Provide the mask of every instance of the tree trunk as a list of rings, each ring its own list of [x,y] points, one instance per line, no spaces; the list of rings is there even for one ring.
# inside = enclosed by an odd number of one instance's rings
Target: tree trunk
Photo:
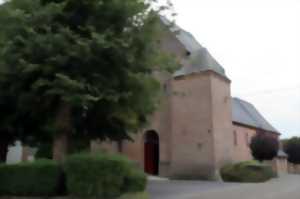
[[[7,155],[8,151],[8,146],[9,146],[8,142],[6,142],[3,140],[1,140],[0,145],[0,163],[2,163],[6,162]]]
[[[57,161],[64,161],[68,152],[68,134],[66,132],[62,132],[54,137],[53,144],[53,159]]]
[[[58,131],[56,135],[54,136],[53,145],[53,159],[60,162],[65,160],[69,147],[69,136],[71,132],[72,127],[71,124],[71,110],[68,104],[62,104],[59,109],[57,114],[55,126]]]

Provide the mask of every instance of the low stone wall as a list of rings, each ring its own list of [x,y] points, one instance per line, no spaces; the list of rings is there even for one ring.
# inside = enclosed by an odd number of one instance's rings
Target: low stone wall
[[[291,174],[300,174],[300,165],[296,165],[294,164],[288,163],[288,172]]]
[[[288,166],[287,159],[285,158],[276,158],[271,161],[266,161],[265,163],[271,166],[274,172],[278,174],[276,175],[283,175],[288,173]]]

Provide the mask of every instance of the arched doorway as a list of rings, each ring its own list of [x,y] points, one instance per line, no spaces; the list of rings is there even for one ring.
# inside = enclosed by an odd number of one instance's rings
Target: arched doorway
[[[158,175],[159,173],[159,138],[158,134],[154,131],[153,130],[151,131],[147,131],[144,138],[144,158],[145,172],[152,175]]]

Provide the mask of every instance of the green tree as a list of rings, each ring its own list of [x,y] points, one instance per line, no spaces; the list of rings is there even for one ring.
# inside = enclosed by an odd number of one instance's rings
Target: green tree
[[[0,113],[1,111],[0,120],[0,163],[5,162],[8,150],[9,145],[13,145],[16,138],[16,135],[15,128],[13,125],[15,122],[14,114],[10,114],[16,111],[15,110],[14,103],[9,102],[9,101],[14,99],[12,97],[6,96],[1,95],[0,98]]]
[[[130,132],[135,132],[147,122],[147,116],[153,112],[156,106],[159,87],[159,82],[152,76],[153,70],[163,70],[163,68],[154,66],[170,66],[161,62],[163,58],[156,42],[158,34],[157,13],[151,10],[152,1],[136,0],[125,1],[121,0],[11,0],[0,6],[0,22],[4,28],[0,30],[0,64],[3,94],[9,93],[14,95],[15,112],[11,113],[18,122],[17,128],[14,129],[19,138],[26,142],[48,141],[53,138],[54,152],[55,159],[63,159],[68,147],[68,139],[82,139],[89,140],[94,138],[115,140],[130,139]]]
[[[294,137],[283,141],[284,150],[288,155],[288,161],[291,163],[296,164],[300,164],[300,137]]]
[[[252,154],[253,157],[257,160],[261,162],[265,160],[272,160],[275,156],[276,158],[279,148],[279,142],[277,138],[273,137],[262,132],[258,132],[257,135],[254,136],[251,141],[250,147]]]

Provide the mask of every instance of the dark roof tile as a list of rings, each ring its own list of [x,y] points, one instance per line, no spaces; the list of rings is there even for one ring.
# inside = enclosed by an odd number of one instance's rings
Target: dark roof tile
[[[223,67],[216,61],[206,48],[203,47],[195,38],[192,34],[184,30],[175,24],[173,26],[172,24],[169,20],[164,17],[161,17],[161,20],[165,25],[170,26],[170,31],[173,32],[178,40],[185,48],[190,54],[188,58],[187,59],[187,64],[184,66],[173,75],[175,76],[179,76],[188,75],[194,73],[198,73],[204,71],[211,70],[216,72],[221,75],[226,77],[225,71]]]
[[[233,122],[234,122],[250,126],[264,130],[276,133],[280,132],[274,128],[259,112],[253,105],[248,102],[245,101],[237,98],[233,98],[232,101],[232,114]]]

